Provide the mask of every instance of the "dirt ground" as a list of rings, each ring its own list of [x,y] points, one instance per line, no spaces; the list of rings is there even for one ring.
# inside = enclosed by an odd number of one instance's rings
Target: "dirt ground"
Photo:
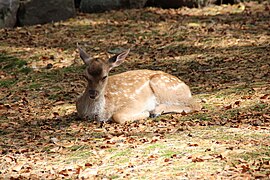
[[[270,3],[265,1],[260,3],[252,2],[235,5],[212,6],[201,9],[168,9],[150,8],[115,11],[97,14],[78,14],[76,18],[61,22],[11,29],[0,29],[0,153],[0,179],[183,179],[270,179],[270,26]],[[148,119],[121,125],[109,122],[100,127],[99,123],[78,118],[75,109],[76,98],[84,90],[86,83],[82,77],[84,66],[79,58],[75,43],[80,43],[93,57],[105,59],[128,48],[132,49],[125,63],[113,70],[111,74],[137,69],[145,69],[162,70],[178,77],[189,85],[195,97],[202,100],[203,110],[197,113],[185,115],[177,114],[163,115],[155,119]]]

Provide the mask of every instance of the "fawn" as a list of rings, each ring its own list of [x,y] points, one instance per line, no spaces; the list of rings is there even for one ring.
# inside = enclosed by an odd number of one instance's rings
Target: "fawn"
[[[78,114],[81,118],[91,118],[101,122],[112,120],[118,123],[124,123],[128,121],[140,120],[149,117],[155,117],[164,113],[187,113],[200,110],[201,106],[197,101],[193,99],[189,87],[183,82],[176,77],[161,71],[145,70],[137,70],[129,71],[111,76],[108,75],[111,69],[123,63],[130,50],[127,50],[104,61],[99,59],[93,59],[81,48],[77,44],[79,51],[80,57],[87,66],[85,72],[84,76],[87,80],[88,84],[84,92],[78,99],[76,103],[76,107]]]

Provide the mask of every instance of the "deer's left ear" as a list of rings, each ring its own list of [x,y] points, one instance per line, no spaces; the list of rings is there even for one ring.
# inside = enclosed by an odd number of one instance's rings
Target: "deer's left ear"
[[[80,47],[78,43],[77,44],[77,49],[78,47],[80,57],[86,65],[89,65],[91,60],[91,57]]]
[[[110,65],[110,69],[111,69],[118,66],[123,63],[125,59],[130,51],[130,49],[127,50],[121,53],[110,58],[108,61]]]

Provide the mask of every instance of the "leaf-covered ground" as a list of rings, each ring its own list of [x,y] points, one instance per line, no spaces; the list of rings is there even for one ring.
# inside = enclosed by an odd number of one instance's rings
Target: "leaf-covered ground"
[[[140,10],[125,10],[96,14],[79,14],[76,18],[58,23],[0,30],[0,115],[0,179],[96,179],[210,179],[270,179],[270,22],[270,2],[255,3],[251,2],[232,6],[216,6],[199,9],[170,9],[148,8]],[[95,57],[106,58],[127,48],[131,48],[131,52],[126,63],[114,70],[112,74],[135,69],[153,69],[162,70],[179,77],[190,86],[195,97],[202,99],[203,111],[188,115],[165,115],[155,119],[148,119],[123,125],[108,123],[102,127],[94,122],[82,120],[76,116],[75,105],[76,98],[84,89],[85,83],[81,77],[84,68],[80,62],[76,48],[77,41]]]

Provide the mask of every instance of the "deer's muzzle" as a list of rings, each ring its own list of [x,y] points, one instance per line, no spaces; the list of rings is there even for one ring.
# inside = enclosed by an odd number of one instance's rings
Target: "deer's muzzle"
[[[89,90],[88,93],[89,93],[89,97],[92,99],[95,99],[98,95],[98,91],[94,90]]]

